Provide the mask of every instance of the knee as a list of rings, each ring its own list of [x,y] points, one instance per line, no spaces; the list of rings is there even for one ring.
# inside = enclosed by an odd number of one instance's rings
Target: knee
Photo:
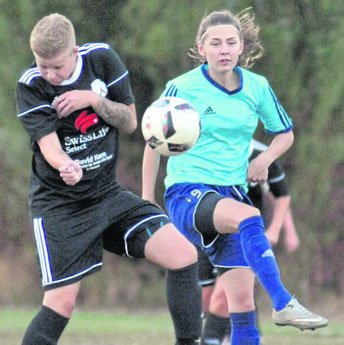
[[[172,224],[168,224],[154,234],[147,242],[145,246],[145,257],[149,260],[167,269],[171,269],[171,270],[183,268],[196,263],[198,259],[198,255],[195,246],[184,237]]]
[[[251,292],[247,291],[244,290],[244,291],[236,293],[234,297],[234,300],[230,302],[231,310],[233,306],[234,312],[243,312],[250,311],[255,309],[255,305],[253,296]]]
[[[257,216],[261,216],[261,213],[259,209],[255,207],[251,206],[253,207],[248,207],[246,211],[242,220],[253,217]]]
[[[223,317],[227,317],[228,315],[228,311],[227,300],[224,290],[222,293],[214,294],[212,295],[209,310],[214,314]]]
[[[189,266],[198,262],[198,254],[196,249],[194,245],[190,243],[189,242],[186,246],[185,244],[183,251],[176,251],[173,256],[174,258],[173,262],[175,266],[171,269],[178,269],[183,268]]]
[[[60,302],[60,306],[62,310],[64,316],[69,318],[71,317],[73,312],[75,308],[76,301],[74,298],[70,297],[68,299],[68,297],[64,299]]]
[[[190,248],[188,250],[187,261],[187,265],[190,265],[195,263],[198,262],[198,253],[196,247],[192,244],[190,242]]]
[[[71,317],[75,307],[78,290],[71,286],[72,287],[66,286],[68,287],[63,287],[59,289],[59,288],[55,290],[51,290],[45,293],[43,301],[43,304],[63,316],[67,318]]]

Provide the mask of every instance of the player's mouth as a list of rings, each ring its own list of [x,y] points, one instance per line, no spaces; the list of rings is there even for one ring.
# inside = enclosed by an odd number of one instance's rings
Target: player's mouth
[[[221,59],[220,61],[219,59],[219,64],[224,65],[228,65],[232,62],[231,61],[230,59]]]

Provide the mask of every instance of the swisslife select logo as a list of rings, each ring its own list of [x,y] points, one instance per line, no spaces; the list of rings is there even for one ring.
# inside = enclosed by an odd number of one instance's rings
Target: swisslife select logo
[[[75,125],[76,129],[80,130],[83,134],[86,134],[89,127],[96,125],[99,121],[98,115],[94,113],[88,114],[87,111],[83,111],[77,118],[75,121]]]

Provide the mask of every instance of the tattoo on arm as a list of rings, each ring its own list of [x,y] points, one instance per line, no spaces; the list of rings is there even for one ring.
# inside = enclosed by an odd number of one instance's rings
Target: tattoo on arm
[[[131,111],[128,106],[122,103],[113,102],[108,99],[104,97],[100,97],[100,101],[98,105],[94,108],[97,113],[108,123],[113,126],[121,130],[127,131],[132,125],[132,116]]]

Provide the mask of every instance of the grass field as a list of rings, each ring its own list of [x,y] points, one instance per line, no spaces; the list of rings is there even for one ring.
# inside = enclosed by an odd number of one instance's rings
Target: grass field
[[[174,345],[173,328],[169,315],[163,312],[143,312],[135,314],[131,313],[93,312],[89,312],[77,310],[60,340],[59,345]],[[344,345],[344,321],[339,321],[331,322],[328,327],[313,332],[309,331],[302,332],[298,330],[289,327],[285,328],[274,326],[268,317],[261,316],[261,328],[264,340],[263,345],[337,345]],[[22,336],[35,311],[31,310],[6,309],[0,311],[0,345],[17,345],[21,343]]]

